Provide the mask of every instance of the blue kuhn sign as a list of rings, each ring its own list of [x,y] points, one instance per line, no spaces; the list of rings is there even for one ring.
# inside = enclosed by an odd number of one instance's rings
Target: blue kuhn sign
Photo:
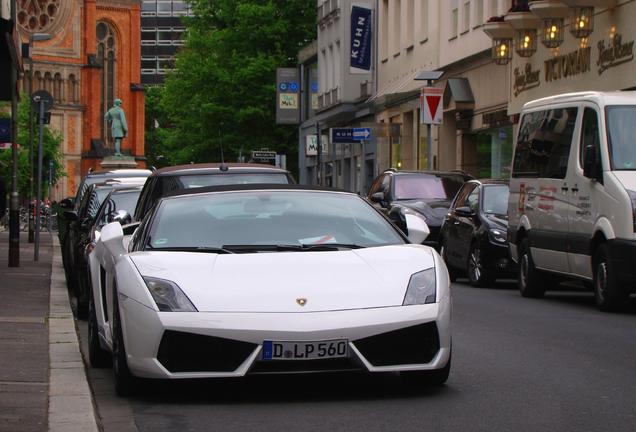
[[[350,65],[352,73],[368,73],[371,69],[371,49],[372,45],[371,41],[372,35],[371,9],[358,6],[352,6],[351,17],[351,38]]]

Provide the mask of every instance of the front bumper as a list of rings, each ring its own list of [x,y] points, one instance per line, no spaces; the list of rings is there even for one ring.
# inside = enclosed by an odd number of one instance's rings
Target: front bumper
[[[481,245],[482,260],[485,264],[491,273],[499,277],[514,277],[517,272],[517,266],[510,256],[510,251],[507,243],[501,244],[496,244],[490,241],[486,236]]]
[[[210,312],[181,313],[157,312],[131,299],[120,297],[121,315],[128,366],[133,374],[140,377],[170,379],[193,378],[237,377],[255,373],[316,372],[353,369],[379,372],[440,369],[449,361],[451,343],[450,328],[451,311],[450,298],[443,299],[439,304],[327,312],[303,313],[232,313]],[[346,359],[294,361],[261,361],[263,340],[294,341],[318,341],[333,339],[348,339],[350,356]],[[187,346],[192,356],[227,356],[210,368],[208,363],[195,361],[185,368],[182,363],[167,360],[166,335],[173,338],[177,334],[193,338],[181,348],[182,353]],[[404,346],[394,336],[399,333],[415,336],[409,345],[419,344],[423,347],[425,362],[397,364],[385,355]],[[395,342],[380,351],[374,345],[374,340]],[[200,351],[194,349],[204,340],[210,342]],[[435,338],[427,337],[433,334],[431,328],[435,328]],[[411,329],[425,329],[421,334]]]

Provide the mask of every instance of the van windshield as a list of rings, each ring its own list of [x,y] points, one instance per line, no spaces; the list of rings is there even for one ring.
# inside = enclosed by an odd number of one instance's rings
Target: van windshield
[[[606,113],[609,143],[612,160],[612,165],[614,170],[636,170],[636,146],[633,139],[636,135],[636,105],[632,106],[614,106],[608,107]]]

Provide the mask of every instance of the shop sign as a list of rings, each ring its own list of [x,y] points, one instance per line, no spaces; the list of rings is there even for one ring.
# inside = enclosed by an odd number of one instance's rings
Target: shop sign
[[[616,33],[606,46],[606,40],[600,40],[598,43],[598,49],[599,57],[597,63],[599,76],[606,70],[610,68],[633,60],[634,56],[633,52],[634,44],[634,40],[624,43],[622,41],[622,35]]]
[[[495,112],[484,113],[482,116],[482,121],[483,125],[489,128],[493,128],[510,124],[510,120],[506,110],[493,111]]]
[[[532,70],[532,66],[530,63],[526,63],[524,70],[522,71],[517,67],[514,71],[514,95],[517,96],[524,91],[540,86],[540,70]]]
[[[584,48],[580,48],[573,52],[555,57],[544,61],[545,67],[545,81],[549,82],[581,74],[590,71],[591,65],[591,47],[586,47]]]

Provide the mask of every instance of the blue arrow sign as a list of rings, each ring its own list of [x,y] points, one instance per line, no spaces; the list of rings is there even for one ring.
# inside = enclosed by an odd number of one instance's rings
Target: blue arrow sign
[[[331,128],[331,143],[356,143],[362,141],[371,139],[371,128]]]

